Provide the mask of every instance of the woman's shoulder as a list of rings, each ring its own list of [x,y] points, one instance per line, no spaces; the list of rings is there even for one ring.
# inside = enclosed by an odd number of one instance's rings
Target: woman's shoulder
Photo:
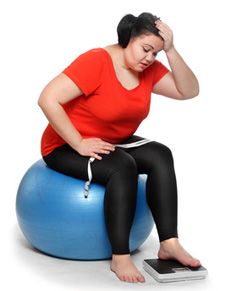
[[[75,60],[71,63],[69,67],[78,67],[82,69],[84,68],[88,69],[87,68],[99,67],[99,68],[103,66],[102,64],[103,64],[106,52],[101,48],[94,48],[84,52],[75,58]]]
[[[169,69],[159,61],[157,60],[155,60],[153,64],[151,64],[148,68],[143,71],[143,77],[145,80],[147,84],[151,84],[151,86],[154,86],[163,76],[169,72]]]
[[[91,58],[96,59],[94,58],[99,58],[103,57],[106,53],[104,49],[102,48],[95,48],[91,49],[79,55],[81,56],[78,57],[85,58]]]

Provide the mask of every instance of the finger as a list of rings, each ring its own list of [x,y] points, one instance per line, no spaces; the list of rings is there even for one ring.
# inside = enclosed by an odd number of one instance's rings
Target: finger
[[[162,28],[164,28],[170,30],[171,30],[169,26],[165,23],[159,20],[157,21],[156,22],[156,26],[158,26]]]
[[[99,154],[110,154],[110,151],[99,149],[101,150],[97,150],[96,153]]]
[[[92,148],[92,151],[96,153],[101,153],[108,154],[112,151],[114,151],[114,149],[110,147],[97,145],[96,146]]]
[[[168,40],[172,41],[173,40],[173,36],[172,32],[168,31],[167,32],[165,31],[159,30],[159,34],[161,35],[164,40]]]
[[[159,34],[165,41],[170,40],[171,40],[171,37],[165,33],[161,31],[159,31]]]
[[[172,30],[166,27],[162,27],[158,28],[160,33],[161,32],[162,32],[168,35],[172,35],[173,34]]]
[[[115,151],[115,147],[112,145],[108,146],[105,146],[104,149],[110,151]]]
[[[114,145],[113,145],[109,143],[101,141],[103,142],[100,144],[104,147],[102,148],[110,151],[114,151],[115,149]]]
[[[102,157],[95,153],[94,153],[90,156],[98,160],[102,160]]]
[[[168,35],[172,35],[173,33],[169,26],[168,26],[165,24],[161,22],[157,24],[156,25],[157,29],[158,27],[159,32],[161,32]]]

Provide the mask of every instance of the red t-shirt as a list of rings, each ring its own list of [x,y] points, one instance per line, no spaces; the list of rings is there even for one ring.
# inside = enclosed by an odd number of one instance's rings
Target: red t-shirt
[[[81,55],[69,66],[63,71],[76,85],[80,87],[84,94],[64,105],[64,109],[75,127],[80,133],[83,138],[98,138],[111,143],[119,143],[134,134],[140,124],[147,116],[149,112],[152,88],[169,70],[157,60],[149,67],[139,74],[139,85],[132,90],[128,90],[123,87],[117,78],[110,55],[106,50],[99,48],[93,49]],[[52,152],[56,148],[66,143],[55,131],[49,123],[43,134],[41,144],[41,150],[43,157]]]

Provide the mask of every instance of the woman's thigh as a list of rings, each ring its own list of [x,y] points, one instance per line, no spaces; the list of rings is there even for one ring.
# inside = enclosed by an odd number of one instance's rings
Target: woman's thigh
[[[164,173],[165,172],[174,166],[172,153],[170,149],[166,146],[160,143],[153,141],[151,142],[139,147],[126,150],[128,154],[129,154],[133,157],[136,162],[139,174],[149,174],[149,172],[153,169]]]
[[[80,155],[67,144],[64,145],[57,148],[52,152],[48,155],[44,157],[43,158],[47,165],[54,170],[66,175],[74,177],[79,179],[88,180],[88,174],[87,169],[89,158],[89,157]]]
[[[132,172],[136,174],[137,168],[134,158],[120,148],[116,148],[116,150],[107,155],[103,154],[102,156],[102,160],[95,160],[91,165],[93,180],[94,182],[107,183],[111,177],[120,174],[120,176],[127,178],[127,173],[131,174]],[[84,180],[88,180],[88,170],[87,170],[89,158],[91,157],[86,156],[82,156],[73,149],[67,144],[57,148],[51,153],[47,156],[43,157],[44,160],[49,167],[59,172],[69,176]]]

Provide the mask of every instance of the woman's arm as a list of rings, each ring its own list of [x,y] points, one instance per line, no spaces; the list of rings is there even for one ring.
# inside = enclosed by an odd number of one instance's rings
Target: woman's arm
[[[163,49],[167,57],[171,70],[171,71],[164,76],[153,88],[152,93],[159,94],[168,97],[176,99],[183,100],[189,99],[195,97],[199,94],[199,85],[197,79],[194,74],[179,54],[175,48],[173,42],[173,34],[170,28],[166,24],[161,21],[157,21],[156,25],[159,30],[159,34],[161,35],[164,40],[163,45]]]
[[[80,143],[82,139],[80,134],[73,125],[64,110],[62,105],[72,100],[83,93],[78,86],[74,83],[64,74],[60,74],[49,83],[44,89],[41,94],[39,98],[38,103],[41,108],[46,116],[49,122],[54,129],[72,148],[76,149]]]
[[[91,156],[95,158],[100,160],[101,158],[98,154],[99,153],[107,154],[115,148],[110,144],[105,142],[100,139],[96,138],[88,139],[82,139],[82,137],[70,120],[62,106],[68,102],[83,94],[82,90],[69,78],[65,74],[61,73],[48,84],[44,89],[41,94],[39,98],[38,103],[41,108],[46,116],[49,122],[56,132],[74,149],[80,154],[84,156]]]

